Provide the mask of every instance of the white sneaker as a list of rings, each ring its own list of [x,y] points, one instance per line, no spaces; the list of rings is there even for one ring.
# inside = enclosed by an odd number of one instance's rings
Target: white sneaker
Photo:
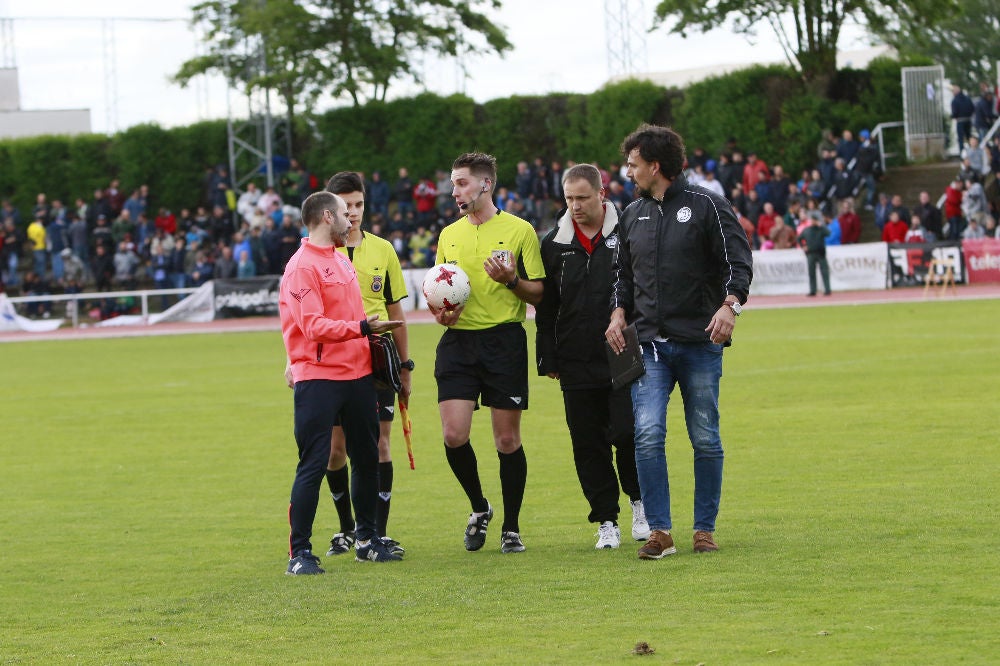
[[[597,535],[598,540],[594,549],[615,549],[619,547],[620,543],[620,532],[619,527],[610,521],[606,521],[600,524]]]
[[[633,514],[632,529],[632,537],[637,541],[644,541],[648,539],[650,535],[650,529],[645,515],[644,508],[641,500],[635,500],[631,505]]]

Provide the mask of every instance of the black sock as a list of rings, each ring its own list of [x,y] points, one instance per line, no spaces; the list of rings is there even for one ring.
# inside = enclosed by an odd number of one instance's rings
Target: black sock
[[[450,466],[455,476],[466,493],[471,503],[473,512],[480,513],[488,510],[488,504],[483,495],[478,471],[476,455],[470,441],[458,447],[446,447],[446,455]]]
[[[378,536],[386,536],[386,531],[391,497],[391,493],[393,482],[393,465],[391,461],[378,463],[378,499],[376,505],[376,525]]]
[[[346,464],[338,470],[327,470],[326,475],[328,483],[338,515],[340,522],[340,529],[342,533],[354,532],[355,526],[352,513],[348,466]]]
[[[512,453],[505,454],[498,451],[501,486],[503,494],[504,516],[502,531],[520,532],[519,525],[519,514],[526,484],[527,470],[526,457],[522,446]]]

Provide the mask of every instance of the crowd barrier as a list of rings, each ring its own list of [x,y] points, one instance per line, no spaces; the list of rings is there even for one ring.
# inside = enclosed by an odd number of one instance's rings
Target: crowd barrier
[[[243,279],[215,280],[193,289],[140,290],[10,298],[0,292],[0,331],[52,331],[68,322],[75,327],[81,325],[81,303],[124,298],[137,299],[139,311],[88,324],[93,326],[152,325],[167,322],[208,322],[216,319],[252,316],[278,316],[279,275]],[[876,290],[926,285],[929,270],[958,284],[1000,282],[1000,239],[981,239],[917,244],[870,243],[827,247],[831,286],[834,291]],[[800,295],[808,292],[808,278],[805,254],[799,249],[757,251],[753,252],[754,276],[751,288],[751,295]],[[405,269],[403,273],[409,297],[401,301],[405,311],[427,308],[421,287],[427,269]],[[33,302],[66,303],[66,318],[32,319],[18,313],[16,305]],[[150,311],[150,300],[166,296],[183,296],[182,300],[161,312]]]

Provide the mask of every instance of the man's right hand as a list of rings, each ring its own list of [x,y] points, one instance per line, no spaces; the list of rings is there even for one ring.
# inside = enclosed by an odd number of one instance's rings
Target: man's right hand
[[[372,334],[379,335],[399,327],[405,323],[405,321],[391,320],[380,321],[378,315],[372,315],[367,317],[367,320],[371,330]]]
[[[606,331],[605,337],[610,347],[616,354],[620,354],[625,348],[625,341],[623,331],[626,326],[625,315],[623,308],[615,308],[611,315],[609,326]]]
[[[460,306],[454,309],[436,308],[428,304],[429,309],[435,317],[436,321],[441,324],[448,327],[455,325],[458,321],[465,306]]]

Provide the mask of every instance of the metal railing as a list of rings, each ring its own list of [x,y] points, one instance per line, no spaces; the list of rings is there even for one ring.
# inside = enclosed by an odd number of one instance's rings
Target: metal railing
[[[877,139],[878,143],[880,162],[882,173],[886,173],[886,159],[892,157],[897,157],[898,153],[885,153],[884,132],[887,129],[902,128],[906,124],[902,121],[878,123],[871,132],[872,139]]]
[[[149,298],[176,295],[186,296],[196,291],[196,288],[172,288],[170,289],[144,290],[101,292],[84,292],[72,294],[52,295],[33,295],[14,297],[7,299],[14,304],[67,302],[67,317],[71,319],[74,328],[78,328],[80,324],[80,312],[79,301],[90,301],[123,298],[139,298],[141,302],[141,315],[144,321],[148,321],[149,315]]]

